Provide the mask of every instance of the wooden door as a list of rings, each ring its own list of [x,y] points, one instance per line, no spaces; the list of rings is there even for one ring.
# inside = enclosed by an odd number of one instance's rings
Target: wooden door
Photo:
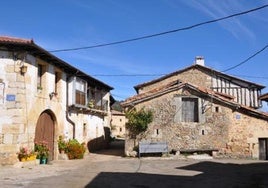
[[[54,158],[54,129],[55,131],[54,125],[54,121],[52,116],[50,112],[48,111],[44,111],[39,117],[36,127],[35,134],[35,143],[46,143],[49,149],[49,160],[53,160]]]
[[[267,146],[268,142],[268,138],[259,138],[259,159],[262,160],[267,160],[268,158],[268,148]]]

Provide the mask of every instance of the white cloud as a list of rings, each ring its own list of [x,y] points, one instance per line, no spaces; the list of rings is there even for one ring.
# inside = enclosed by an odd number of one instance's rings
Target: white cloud
[[[143,63],[139,62],[133,62],[133,60],[123,59],[119,57],[116,57],[114,53],[112,56],[101,54],[91,53],[90,55],[88,54],[77,53],[72,55],[72,58],[74,58],[81,62],[86,62],[91,65],[97,65],[100,67],[105,67],[108,69],[118,70],[113,74],[118,74],[118,72],[122,73],[123,74],[139,74],[143,73],[144,74],[148,73],[152,69],[150,65],[146,66],[147,65],[139,66]],[[109,71],[102,71],[105,72],[104,74]]]
[[[206,14],[214,19],[216,19],[227,16],[244,11],[250,9],[250,8],[245,6],[237,1],[230,0],[224,1],[219,1],[215,2],[215,0],[208,0],[206,1],[183,1],[186,5]],[[244,15],[239,17],[234,17],[223,21],[219,21],[218,24],[223,28],[229,32],[236,38],[240,40],[247,38],[250,40],[254,40],[257,38],[256,37],[253,31],[247,26],[243,20],[245,20],[249,18]]]

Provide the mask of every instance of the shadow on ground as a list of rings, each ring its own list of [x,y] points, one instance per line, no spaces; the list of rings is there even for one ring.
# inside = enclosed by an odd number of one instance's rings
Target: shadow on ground
[[[93,153],[105,155],[122,156],[123,158],[124,154],[125,140],[121,139],[116,139],[112,141],[109,144],[109,145],[107,149],[100,150],[93,152]]]
[[[182,170],[193,171],[193,176],[190,176],[191,173],[175,175],[150,174],[148,173],[133,173],[111,172],[101,172],[85,187],[88,188],[94,187],[95,188],[101,187],[103,188],[107,187],[112,188],[114,187],[119,188],[123,187],[126,188],[130,187],[143,188],[151,188],[174,187],[186,188],[190,187],[207,188],[213,188],[211,187],[220,188],[261,188],[268,187],[268,163],[260,163],[240,164],[209,162],[200,162],[189,166],[179,167],[174,167],[174,169]]]

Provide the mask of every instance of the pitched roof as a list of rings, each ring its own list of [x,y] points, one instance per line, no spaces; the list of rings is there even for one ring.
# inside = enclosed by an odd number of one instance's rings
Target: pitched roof
[[[178,82],[175,81],[163,86],[156,89],[153,89],[147,92],[140,94],[138,94],[134,96],[127,99],[123,102],[120,104],[124,107],[130,107],[134,106],[138,104],[166,94],[183,88],[186,88],[199,93],[200,94],[204,96],[209,97],[214,100],[220,102],[233,108],[244,113],[252,115],[263,119],[268,120],[268,114],[240,104],[236,102],[234,102],[232,96],[224,95],[222,95],[222,94],[209,89],[196,86],[188,83],[184,83],[177,81]]]
[[[171,73],[156,79],[134,86],[134,87],[137,92],[140,88],[156,83],[165,79],[181,73],[187,71],[191,69],[197,69],[205,71],[217,76],[222,77],[231,81],[238,81],[243,82],[258,88],[263,89],[265,86],[255,83],[242,79],[229,75],[225,74],[221,72],[198,64],[195,64],[185,68]]]
[[[261,100],[268,102],[268,93],[266,93],[262,95],[258,98]]]
[[[114,88],[110,86],[99,80],[98,80],[87,74],[75,67],[60,59],[44,49],[39,46],[35,44],[33,40],[24,39],[5,36],[0,36],[0,50],[7,50],[16,52],[17,51],[26,51],[34,56],[37,56],[42,59],[47,61],[51,64],[62,69],[67,73],[74,76],[80,77],[89,82],[89,84],[102,86],[103,87],[109,90],[113,89]]]
[[[3,43],[7,43],[22,44],[30,44],[34,43],[32,39],[31,40],[27,39],[16,38],[14,37],[4,36],[0,36],[0,42]]]
[[[112,115],[125,116],[125,113],[115,110],[111,110],[111,113]]]

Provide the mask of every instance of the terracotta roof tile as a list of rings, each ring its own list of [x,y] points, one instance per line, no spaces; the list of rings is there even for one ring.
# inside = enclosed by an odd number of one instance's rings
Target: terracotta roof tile
[[[122,112],[114,110],[111,110],[111,114],[114,115],[119,115],[123,116],[126,115]]]
[[[262,95],[258,98],[261,100],[268,102],[268,93],[266,93]]]
[[[37,53],[39,57],[53,63],[58,66],[69,72],[67,73],[73,74],[79,72],[79,76],[82,77],[92,84],[99,84],[104,87],[110,90],[114,89],[113,88],[105,83],[92,77],[86,73],[82,72],[84,71],[79,70],[68,63],[60,59],[54,55],[37,45],[36,45],[32,39],[24,39],[7,36],[0,36],[0,42],[1,46],[12,46],[10,47],[12,50],[13,46],[19,46],[17,47],[22,48],[25,50],[27,49],[30,53],[32,52],[35,56]]]
[[[4,43],[8,42],[10,43],[25,44],[32,44],[33,42],[33,40],[25,39],[18,38],[5,36],[0,36],[0,42],[6,42]]]
[[[156,89],[151,90],[145,93],[139,94],[129,98],[121,104],[124,106],[132,106],[129,104],[134,103],[132,104],[137,103],[144,101],[142,100],[148,98],[148,100],[151,98],[155,97],[156,95],[160,93],[165,94],[164,90],[165,91],[167,92],[172,91],[175,89],[179,89],[185,87],[207,95],[212,97],[217,100],[230,105],[247,113],[255,116],[260,117],[266,120],[268,120],[268,113],[264,112],[239,104],[233,100],[232,96],[224,95],[222,95],[222,94],[209,89],[196,86],[193,85],[188,83],[180,83],[176,84],[172,83],[174,84],[169,84]]]

